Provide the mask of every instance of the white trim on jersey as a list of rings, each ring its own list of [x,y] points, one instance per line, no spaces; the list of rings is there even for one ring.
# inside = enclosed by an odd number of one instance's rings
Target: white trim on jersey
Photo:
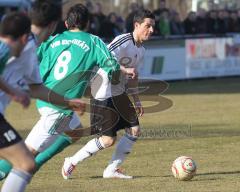
[[[116,37],[108,46],[109,49],[113,55],[117,58],[120,65],[123,65],[127,67],[133,67],[137,69],[141,62],[142,61],[145,50],[143,46],[137,47],[134,40],[133,36],[131,33],[127,33]],[[127,90],[125,90],[125,87],[128,79],[122,72],[119,79],[120,83],[116,85],[112,85],[107,76],[103,73],[101,69],[100,68],[97,72],[97,73],[102,79],[101,81],[103,82],[100,87],[100,88],[97,92],[95,91],[93,96],[95,99],[102,100],[106,99],[112,96],[116,96],[120,95]],[[92,85],[96,84],[97,86],[99,83],[99,77],[97,81],[97,82],[92,81]]]
[[[114,40],[109,44],[109,48],[108,46],[110,52],[112,52],[112,51],[126,42],[131,39],[133,39],[132,35],[130,33],[126,33],[128,34],[125,34],[116,39],[115,37],[116,40]]]

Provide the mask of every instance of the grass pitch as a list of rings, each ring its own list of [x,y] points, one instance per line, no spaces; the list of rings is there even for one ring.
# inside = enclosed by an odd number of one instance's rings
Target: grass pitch
[[[28,186],[27,191],[52,192],[58,192],[62,191],[67,192],[92,192],[96,191],[107,192],[130,192],[134,191],[143,192],[147,191],[174,192],[227,192],[239,191],[240,187],[240,121],[239,117],[240,111],[240,78],[231,78],[173,82],[169,83],[169,88],[161,95],[173,101],[173,106],[167,110],[156,113],[147,114],[140,120],[143,128],[143,133],[141,138],[134,147],[133,151],[126,161],[123,166],[124,170],[130,175],[134,175],[136,179],[130,180],[102,179],[102,173],[110,158],[114,148],[103,150],[95,156],[82,163],[77,167],[72,179],[66,181],[62,179],[61,173],[61,169],[64,157],[72,155],[91,138],[84,138],[74,144],[45,164],[42,168],[34,177],[30,185]],[[7,111],[7,118],[19,131],[24,138],[39,117],[33,105],[29,110],[23,111],[18,104],[12,104]],[[177,157],[183,155],[191,156],[196,162],[198,167],[197,176],[190,181],[185,182],[174,179],[171,172],[171,164]],[[88,114],[82,118],[83,124],[88,124]],[[158,89],[159,83],[154,83],[150,85]]]

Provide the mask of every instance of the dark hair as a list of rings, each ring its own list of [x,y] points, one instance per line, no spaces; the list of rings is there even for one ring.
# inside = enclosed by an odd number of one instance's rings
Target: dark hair
[[[32,23],[33,24],[34,24],[41,27],[45,27],[51,23],[52,22],[57,21],[61,19],[62,11],[62,9],[59,3],[57,3],[52,0],[35,0],[30,11],[30,16]]]
[[[144,9],[140,9],[136,11],[134,15],[133,23],[137,22],[140,23],[144,22],[145,17],[146,18],[150,18],[154,20],[155,20],[155,16],[154,15],[151,11]]]
[[[13,12],[11,13],[10,13],[5,16],[4,17],[1,23],[0,31],[0,35],[3,36],[9,36],[13,39],[16,39],[22,36],[22,35],[30,33],[31,27],[31,22],[29,18],[26,14],[18,12]]]
[[[69,29],[77,28],[81,30],[85,29],[88,23],[89,19],[89,12],[87,8],[82,4],[77,4],[73,6],[69,9],[69,10],[67,14],[66,21]]]

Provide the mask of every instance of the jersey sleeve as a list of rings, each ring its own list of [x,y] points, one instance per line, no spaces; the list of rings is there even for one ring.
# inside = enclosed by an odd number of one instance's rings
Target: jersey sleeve
[[[22,53],[21,56],[24,60],[23,66],[27,69],[24,70],[26,70],[24,76],[25,81],[26,79],[27,84],[38,84],[42,83],[41,76],[40,78],[39,64],[37,54],[37,48],[35,43],[34,40],[29,40],[28,43]]]
[[[97,63],[99,67],[105,71],[108,75],[109,79],[112,79],[112,76],[114,72],[119,72],[120,68],[120,66],[116,58],[112,55],[103,41],[99,38],[96,38],[92,41],[94,41],[95,47],[95,54]]]
[[[4,43],[0,42],[0,75],[1,75],[9,58],[10,54],[10,48]]]
[[[30,64],[28,73],[26,74],[25,78],[28,84],[38,84],[42,83],[42,80],[40,76],[39,65],[38,59],[36,53],[34,52],[29,55],[29,64]]]
[[[112,55],[119,61],[121,60],[121,59],[124,55],[124,50],[125,50],[124,48],[126,47],[126,43],[118,43],[119,39],[118,38],[120,37],[116,37],[110,44],[107,45],[109,46],[107,46]],[[121,63],[120,64],[121,66]]]

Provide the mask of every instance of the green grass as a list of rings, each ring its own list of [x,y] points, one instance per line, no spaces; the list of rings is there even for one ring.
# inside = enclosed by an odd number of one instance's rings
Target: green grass
[[[240,177],[240,120],[239,116],[240,112],[240,88],[239,84],[240,78],[225,78],[221,79],[186,81],[168,83],[169,87],[162,96],[170,99],[173,103],[172,107],[164,111],[157,113],[146,114],[141,120],[143,128],[143,135],[134,147],[133,151],[124,164],[124,170],[129,174],[137,177],[132,180],[101,179],[101,175],[110,158],[114,148],[104,150],[92,158],[80,164],[75,171],[71,180],[66,181],[62,179],[60,172],[64,157],[71,155],[79,149],[90,138],[84,138],[55,157],[42,168],[34,177],[31,183],[28,187],[27,191],[52,192],[56,191],[73,192],[85,191],[88,192],[98,191],[115,192],[130,192],[134,191],[143,192],[147,191],[174,192],[227,192],[239,191],[240,185],[239,179]],[[38,116],[34,106],[25,111],[21,110],[18,104],[12,104],[7,112],[7,118],[19,131],[24,137],[26,135],[37,120]],[[178,181],[173,178],[171,171],[171,165],[174,159],[182,155],[192,156],[196,162],[198,167],[197,176],[192,181],[184,182]],[[88,124],[88,115],[83,116],[83,123]],[[153,83],[151,86],[155,89],[159,88],[159,83]],[[145,105],[150,105],[153,103],[149,102]]]

